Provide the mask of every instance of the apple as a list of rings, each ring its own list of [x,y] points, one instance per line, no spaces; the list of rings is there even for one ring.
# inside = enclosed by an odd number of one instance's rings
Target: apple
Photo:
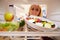
[[[12,13],[8,12],[7,11],[4,15],[5,20],[8,21],[12,21],[14,19],[14,15]]]

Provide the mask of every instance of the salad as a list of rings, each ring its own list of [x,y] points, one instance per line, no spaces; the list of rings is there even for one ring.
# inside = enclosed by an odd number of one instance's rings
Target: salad
[[[0,31],[13,31],[18,29],[19,27],[17,22],[0,22]]]
[[[45,20],[39,19],[41,18],[32,17],[28,17],[25,19],[29,21],[28,22],[32,23],[38,26],[46,28],[55,28],[55,24],[53,22],[49,21],[49,22]]]

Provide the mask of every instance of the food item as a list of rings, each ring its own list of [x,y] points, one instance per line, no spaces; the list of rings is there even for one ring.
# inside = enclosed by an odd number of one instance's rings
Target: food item
[[[42,21],[38,18],[34,20],[37,22],[41,22]]]
[[[7,11],[4,15],[5,20],[8,21],[12,21],[14,19],[14,15],[12,13],[8,12]]]
[[[48,21],[37,18],[33,17],[35,18],[28,17],[27,21],[28,19],[28,23],[29,22],[41,27],[48,28],[55,28],[55,24],[52,22],[48,22]]]
[[[0,31],[13,31],[18,29],[19,28],[18,23],[13,22],[15,23],[11,22],[6,22],[4,23],[0,23]]]
[[[25,25],[25,21],[23,20],[22,19],[19,23],[19,26],[22,27]]]
[[[55,24],[51,25],[52,27],[53,29],[55,26]]]
[[[52,22],[48,22],[52,25],[55,23]]]
[[[33,19],[32,19],[28,21],[31,22],[31,23],[36,21]]]
[[[35,24],[41,27],[44,25],[41,23],[37,23]]]
[[[31,19],[27,17],[26,19],[28,20]]]
[[[44,27],[47,28],[51,28],[51,25],[49,23],[45,23]]]

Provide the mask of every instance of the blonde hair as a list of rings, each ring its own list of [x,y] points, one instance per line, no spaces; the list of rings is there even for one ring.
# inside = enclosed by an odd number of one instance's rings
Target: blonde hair
[[[40,10],[39,14],[37,15],[39,16],[43,17],[42,16],[41,6],[37,5]],[[30,15],[30,11],[33,6],[35,5],[37,4],[33,4],[33,5],[32,4],[29,10],[29,17]]]

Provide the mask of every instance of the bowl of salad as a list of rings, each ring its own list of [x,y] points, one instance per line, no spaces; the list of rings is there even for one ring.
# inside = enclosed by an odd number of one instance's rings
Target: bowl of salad
[[[48,19],[36,16],[30,16],[28,17],[25,18],[26,23],[30,26],[27,27],[31,27],[34,28],[38,30],[45,31],[51,31],[57,29],[57,25],[55,23]]]
[[[19,27],[19,26],[18,22],[0,22],[0,31],[16,31]]]

